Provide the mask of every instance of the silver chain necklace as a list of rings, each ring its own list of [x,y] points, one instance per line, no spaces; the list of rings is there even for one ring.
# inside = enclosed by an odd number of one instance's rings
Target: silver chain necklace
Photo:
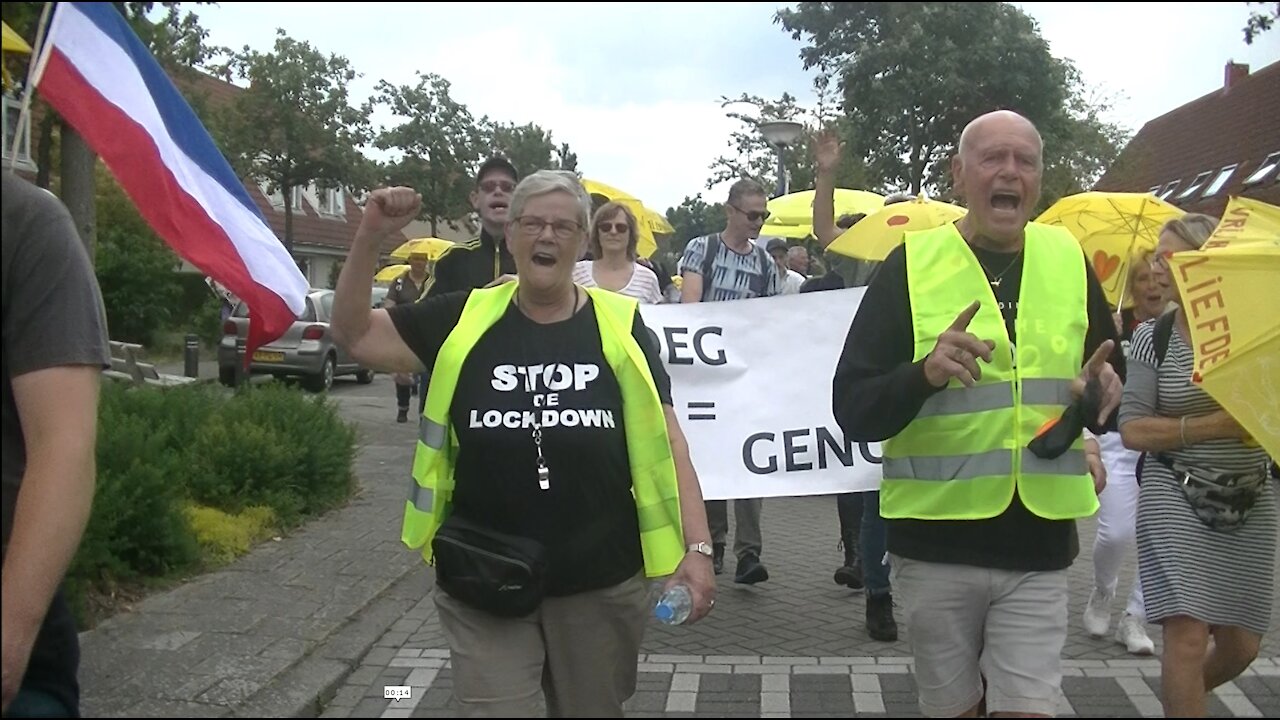
[[[533,406],[533,428],[531,434],[537,454],[536,467],[539,488],[543,491],[550,491],[550,472],[543,453],[542,439],[543,439],[541,427],[537,419],[537,407]],[[526,349],[525,356],[526,368],[524,381],[526,389],[533,398],[533,379],[529,374],[530,361],[528,355],[527,349],[522,340],[522,345]],[[574,298],[568,319],[572,318],[576,313],[579,296],[576,284],[574,290]],[[519,312],[523,315],[523,310],[520,304],[520,299],[517,291],[515,298],[515,304]],[[526,318],[533,322],[526,314]]]

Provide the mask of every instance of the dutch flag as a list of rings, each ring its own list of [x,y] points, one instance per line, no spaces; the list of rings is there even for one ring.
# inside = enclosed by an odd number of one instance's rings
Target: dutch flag
[[[111,3],[58,2],[34,76],[40,94],[102,158],[148,223],[177,253],[244,300],[252,311],[245,358],[251,357],[254,349],[281,336],[304,310],[308,284],[185,99]]]

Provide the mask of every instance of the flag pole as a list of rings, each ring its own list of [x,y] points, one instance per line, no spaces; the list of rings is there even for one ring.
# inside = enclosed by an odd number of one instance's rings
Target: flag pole
[[[11,148],[9,170],[11,174],[16,173],[16,161],[18,148],[24,135],[24,129],[30,122],[31,99],[34,92],[35,85],[43,71],[46,59],[44,38],[49,17],[53,8],[53,2],[45,2],[38,25],[31,59],[29,63],[26,82],[23,93],[15,135]]]

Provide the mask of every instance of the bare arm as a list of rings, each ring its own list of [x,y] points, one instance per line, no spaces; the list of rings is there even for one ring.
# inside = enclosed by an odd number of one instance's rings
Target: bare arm
[[[1247,432],[1234,418],[1224,411],[1220,410],[1207,415],[1172,418],[1153,416],[1130,420],[1119,427],[1125,447],[1134,450],[1152,452],[1180,449],[1204,441],[1222,439],[1245,439],[1249,437]]]
[[[824,249],[828,246],[839,236],[840,232],[835,223],[834,206],[835,177],[843,144],[839,142],[834,131],[828,130],[818,136],[814,149],[816,167],[815,190],[812,215],[813,231],[816,238]]]
[[[75,553],[90,516],[96,476],[95,458],[98,396],[101,375],[98,366],[78,365],[54,367],[25,373],[12,379],[13,396],[23,430],[27,461],[17,502],[10,541],[3,564],[2,640],[3,644],[3,702],[6,707],[21,683],[32,647],[53,597]]]
[[[674,409],[668,405],[663,405],[677,477],[682,528],[685,545],[711,541],[700,485],[690,457],[687,441],[680,427]],[[711,559],[697,552],[687,552],[667,586],[684,582],[690,589],[693,597],[693,607],[686,624],[692,624],[710,612],[716,595],[715,582]]]
[[[331,326],[336,340],[363,366],[379,371],[410,373],[425,370],[420,360],[399,335],[386,310],[371,308],[371,281],[375,269],[379,245],[383,239],[405,227],[418,213],[421,203],[420,196],[407,187],[377,189],[369,197],[349,255],[340,274],[335,294]]]
[[[681,297],[681,303],[696,303],[701,301],[703,290],[703,278],[701,274],[686,270],[682,274]]]

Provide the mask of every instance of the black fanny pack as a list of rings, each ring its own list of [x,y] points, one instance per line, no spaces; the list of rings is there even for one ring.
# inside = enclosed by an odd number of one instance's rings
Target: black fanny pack
[[[1253,472],[1225,472],[1208,470],[1175,462],[1162,453],[1156,453],[1151,456],[1173,472],[1178,483],[1197,517],[1210,529],[1232,532],[1244,525],[1250,512],[1264,493],[1268,477],[1265,467]]]
[[[544,595],[545,571],[545,548],[538,541],[499,532],[452,514],[439,528],[432,542],[437,585],[452,597],[469,606],[502,617],[525,617],[538,608]]]

